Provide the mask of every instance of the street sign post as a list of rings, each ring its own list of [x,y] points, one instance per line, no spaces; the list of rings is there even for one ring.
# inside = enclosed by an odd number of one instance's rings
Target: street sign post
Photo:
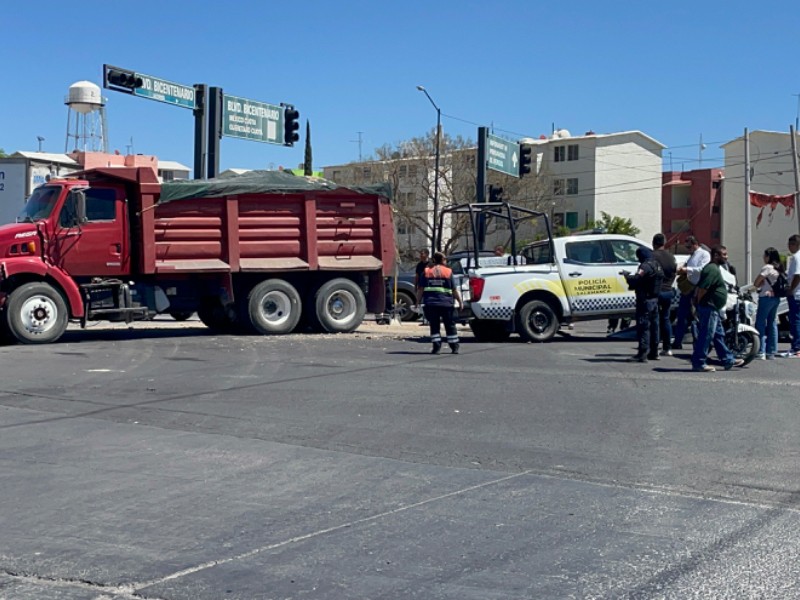
[[[136,77],[141,78],[142,85],[133,89],[133,94],[137,96],[142,97],[193,110],[197,107],[195,97],[195,87],[189,86],[168,81],[163,79],[140,73],[135,73]]]
[[[514,177],[519,177],[519,144],[512,142],[491,134],[487,132],[487,164],[488,168]]]
[[[222,135],[262,142],[284,145],[284,111],[283,107],[229,95],[223,93],[222,110]]]

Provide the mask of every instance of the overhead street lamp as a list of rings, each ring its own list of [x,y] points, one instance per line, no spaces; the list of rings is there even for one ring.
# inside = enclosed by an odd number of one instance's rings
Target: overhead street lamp
[[[436,138],[435,157],[435,170],[434,187],[433,210],[432,239],[433,238],[432,250],[436,252],[437,239],[436,230],[437,226],[438,212],[439,173],[440,149],[441,110],[433,100],[423,85],[417,85],[417,90],[423,92],[437,112]]]

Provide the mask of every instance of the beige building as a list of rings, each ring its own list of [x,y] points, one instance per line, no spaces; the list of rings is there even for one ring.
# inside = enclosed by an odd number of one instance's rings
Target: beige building
[[[754,206],[749,201],[745,187],[745,160],[744,135],[721,145],[724,151],[725,171],[721,216],[722,242],[727,247],[731,262],[738,268],[740,282],[752,283],[763,264],[763,251],[770,246],[777,248],[783,255],[787,252],[786,242],[789,236],[798,232],[798,214],[796,200],[791,208],[777,201],[763,206]],[[751,179],[750,191],[774,197],[785,196],[796,192],[794,177],[790,135],[786,133],[757,130],[749,133]],[[751,230],[751,241],[749,270],[746,259],[747,252],[745,231],[746,211],[750,212]]]

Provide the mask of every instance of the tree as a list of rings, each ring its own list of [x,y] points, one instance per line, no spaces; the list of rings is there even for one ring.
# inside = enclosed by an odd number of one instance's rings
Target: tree
[[[306,126],[305,151],[303,167],[305,176],[310,176],[313,174],[312,163],[312,151],[311,142],[310,123],[307,119]]]
[[[435,177],[436,133],[433,129],[424,136],[377,148],[373,159],[383,172],[383,180],[389,183],[393,192],[398,251],[402,260],[412,262],[416,257],[421,237],[426,240],[426,247],[433,247],[431,216],[435,191]],[[459,136],[454,138],[445,133],[440,138],[439,193],[439,209],[476,201],[476,162],[477,150],[474,141]],[[543,210],[546,204],[546,187],[540,177],[530,175],[521,180],[489,170],[486,182],[503,186],[505,199],[515,204],[536,210]],[[469,216],[451,214],[444,222],[441,249],[446,253],[472,246]],[[507,246],[510,235],[506,222],[489,219],[487,226],[487,242],[492,239]],[[376,173],[370,172],[371,181],[376,179]]]
[[[589,221],[583,229],[603,228],[606,233],[629,235],[635,237],[642,231],[637,227],[633,225],[632,220],[616,216],[612,216],[605,212],[601,211],[601,219],[598,221]]]
[[[3,148],[0,148],[0,158],[6,158],[10,156],[5,152]]]

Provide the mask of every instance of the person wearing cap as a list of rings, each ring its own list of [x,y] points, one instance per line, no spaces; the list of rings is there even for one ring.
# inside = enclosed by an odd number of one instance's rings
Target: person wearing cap
[[[625,277],[630,289],[635,290],[636,300],[636,324],[638,344],[638,350],[636,355],[628,359],[629,362],[636,362],[645,363],[649,360],[659,360],[658,352],[659,340],[658,309],[658,300],[664,273],[660,263],[653,259],[652,251],[645,247],[641,246],[636,249],[636,256],[640,263],[636,273],[625,273]]]
[[[463,305],[459,289],[455,282],[452,271],[446,264],[446,258],[444,254],[438,251],[433,254],[433,265],[424,269],[420,282],[420,288],[418,292],[418,301],[424,302],[424,314],[430,326],[430,337],[432,344],[431,354],[439,354],[442,346],[441,326],[444,322],[446,339],[453,354],[459,354],[460,345],[454,318],[454,306],[460,309]]]

